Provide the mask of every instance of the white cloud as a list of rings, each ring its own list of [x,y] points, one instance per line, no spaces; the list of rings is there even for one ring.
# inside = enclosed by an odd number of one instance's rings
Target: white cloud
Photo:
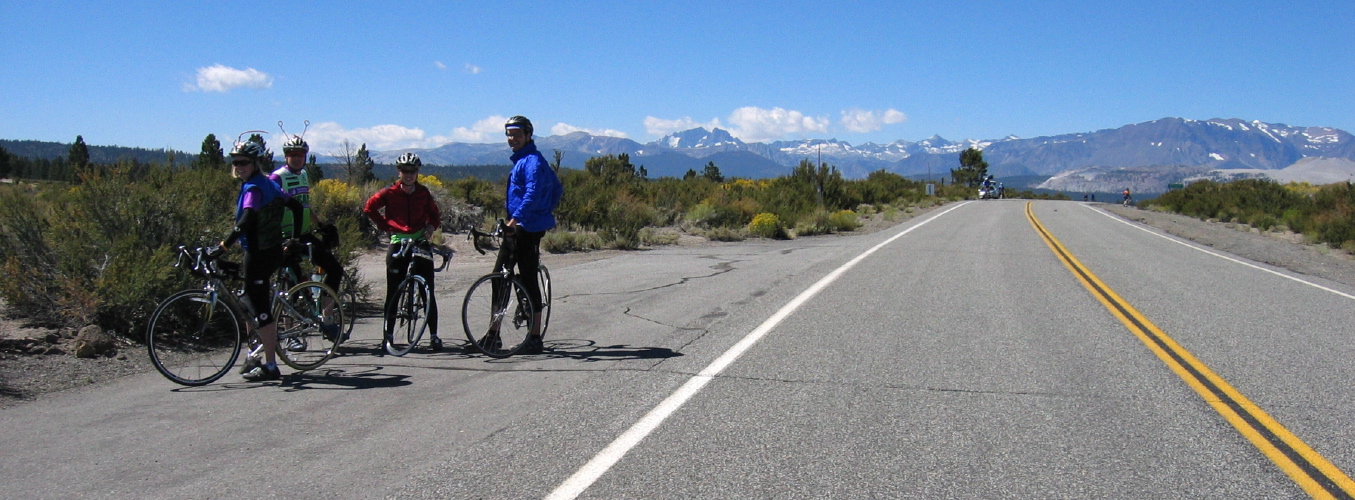
[[[313,151],[323,154],[337,153],[341,150],[343,141],[347,140],[354,148],[366,143],[368,150],[383,150],[436,147],[451,141],[445,136],[429,136],[421,129],[389,124],[378,125],[366,128],[347,129],[335,122],[324,122],[312,126],[305,136]]]
[[[487,143],[505,141],[504,126],[508,117],[494,115],[478,121],[470,127],[456,127],[451,134],[451,139],[456,142]]]
[[[885,125],[905,122],[907,118],[905,114],[894,109],[890,109],[883,111],[870,111],[855,108],[842,111],[840,123],[847,131],[862,133],[880,130]]]
[[[623,138],[629,138],[627,133],[610,129],[589,129],[577,127],[563,123],[557,123],[551,130],[551,135],[565,135],[570,133],[582,131],[595,136],[603,136]]]
[[[447,66],[443,63],[440,61],[434,61],[434,66],[441,70],[446,70]]]
[[[478,74],[482,71],[481,67],[474,65],[470,63],[465,63],[465,71],[470,74]]]
[[[689,117],[670,120],[650,116],[643,120],[648,134],[661,136],[700,127],[710,130],[718,127],[728,130],[730,134],[746,142],[764,142],[781,139],[790,136],[803,136],[810,133],[827,133],[830,120],[826,117],[811,117],[797,111],[780,108],[765,109],[751,106],[737,109],[727,118],[729,126],[724,126],[718,118],[705,123],[696,122]]]
[[[196,84],[184,84],[184,91],[227,92],[233,89],[242,87],[255,89],[270,88],[273,82],[273,77],[263,72],[250,68],[243,70],[237,69],[218,64],[208,67],[198,68],[196,78]]]
[[[699,123],[688,117],[678,119],[670,120],[650,116],[645,118],[644,123],[647,133],[658,136],[663,136],[678,132],[689,130],[696,128],[703,128],[710,130],[721,126],[720,121],[718,118],[706,123]]]
[[[348,129],[335,122],[326,122],[312,125],[305,137],[313,151],[322,154],[334,154],[340,152],[343,141],[347,140],[354,148],[366,143],[368,150],[385,151],[390,150],[435,148],[452,142],[475,143],[491,143],[504,141],[503,126],[507,119],[502,116],[494,115],[478,121],[470,127],[457,127],[446,135],[431,135],[419,128],[414,128],[391,124],[385,124],[362,128]]]
[[[829,122],[828,117],[809,117],[798,111],[780,108],[764,109],[750,106],[737,109],[729,117],[729,121],[733,126],[729,133],[746,142],[764,142],[781,139],[787,136],[797,136],[809,133],[827,133]]]

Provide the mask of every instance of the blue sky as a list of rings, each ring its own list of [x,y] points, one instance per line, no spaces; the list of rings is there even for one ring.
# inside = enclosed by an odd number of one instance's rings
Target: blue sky
[[[954,140],[1029,137],[1099,130],[1166,117],[1233,118],[1355,131],[1355,2],[911,2],[643,2],[289,2],[85,2],[0,0],[6,33],[0,49],[0,138],[70,142],[79,134],[89,143],[198,151],[204,135],[214,133],[227,144],[245,129],[277,133],[279,119],[292,134],[311,122],[306,138],[317,153],[335,152],[344,138],[376,150],[435,146],[447,142],[500,142],[503,118],[520,113],[532,119],[540,136],[579,130],[648,142],[675,131],[700,126],[726,128],[745,141],[834,137],[855,144],[943,137]]]

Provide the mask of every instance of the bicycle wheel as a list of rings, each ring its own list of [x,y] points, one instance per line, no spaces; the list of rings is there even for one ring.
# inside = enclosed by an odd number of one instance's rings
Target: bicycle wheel
[[[349,281],[346,279],[339,294],[340,308],[342,311],[344,322],[342,340],[346,340],[350,337],[356,322],[358,314],[357,309],[359,305],[357,295]]]
[[[306,281],[298,284],[289,289],[284,299],[275,303],[274,312],[277,329],[279,358],[286,364],[296,370],[310,370],[318,367],[334,356],[341,338],[344,319],[338,296],[332,289],[318,281]]]
[[[548,268],[544,265],[540,265],[538,274],[539,280],[539,288],[541,295],[541,306],[538,314],[541,318],[540,334],[543,339],[548,329],[551,312],[552,295],[551,280]]]
[[[150,317],[146,340],[149,356],[156,369],[169,380],[187,386],[201,386],[212,382],[225,375],[238,359],[242,342],[241,321],[227,305],[204,290],[185,290],[171,296],[160,304]]]
[[[385,344],[387,352],[395,356],[402,356],[412,350],[418,343],[427,327],[427,320],[431,310],[431,304],[426,283],[421,276],[409,276],[397,287],[396,300],[389,304],[386,312],[387,324],[386,340]]]
[[[492,357],[501,358],[512,356],[522,348],[531,327],[533,306],[524,286],[516,279],[505,278],[500,274],[491,274],[479,278],[468,290],[463,303],[462,315],[463,329],[472,347]]]

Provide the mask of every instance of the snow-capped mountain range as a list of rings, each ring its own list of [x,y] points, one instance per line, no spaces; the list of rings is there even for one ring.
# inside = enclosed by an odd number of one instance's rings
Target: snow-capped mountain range
[[[929,172],[939,176],[958,166],[958,154],[969,147],[981,149],[994,176],[1051,176],[1070,171],[1157,168],[1187,169],[1194,175],[1213,169],[1282,169],[1306,158],[1343,158],[1355,160],[1355,137],[1346,131],[1328,127],[1308,127],[1229,119],[1196,120],[1177,118],[1165,118],[1113,129],[1043,137],[952,141],[936,136],[915,142],[901,140],[885,144],[866,143],[857,145],[833,139],[745,143],[724,130],[698,128],[675,133],[646,144],[623,138],[595,136],[582,132],[536,138],[538,146],[548,158],[558,149],[565,167],[579,168],[591,156],[627,154],[633,164],[645,166],[650,177],[681,176],[690,168],[699,172],[707,162],[714,162],[727,176],[764,177],[783,175],[802,160],[823,161],[836,166],[847,177],[858,178],[878,169],[911,176]],[[387,164],[406,151],[415,151],[428,163],[446,165],[505,164],[510,153],[505,144],[450,143],[437,148],[372,152],[373,159]]]

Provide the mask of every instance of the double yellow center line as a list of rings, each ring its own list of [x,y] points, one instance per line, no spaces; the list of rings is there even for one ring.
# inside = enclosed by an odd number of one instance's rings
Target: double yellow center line
[[[1173,371],[1200,395],[1204,400],[1314,498],[1355,499],[1355,483],[1340,470],[1273,419],[1168,336],[1120,297],[1074,257],[1037,219],[1032,208],[1032,203],[1028,202],[1025,209],[1029,222],[1059,259],[1090,292],[1099,301]]]

